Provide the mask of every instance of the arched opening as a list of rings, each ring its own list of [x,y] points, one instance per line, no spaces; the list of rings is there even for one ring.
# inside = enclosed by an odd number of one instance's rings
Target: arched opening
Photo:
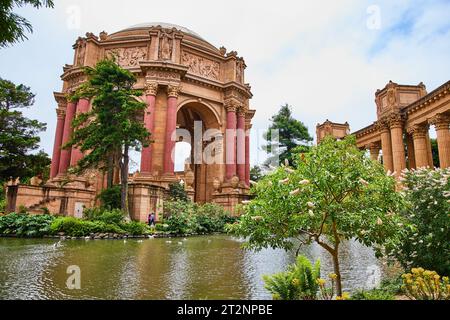
[[[179,108],[177,115],[177,123],[178,135],[184,137],[176,144],[175,159],[176,171],[183,171],[185,175],[189,171],[194,172],[194,182],[192,186],[195,193],[194,198],[195,202],[203,203],[212,201],[214,179],[221,176],[221,170],[223,170],[221,163],[205,163],[203,156],[203,151],[213,142],[215,138],[207,138],[205,134],[213,129],[219,132],[220,126],[218,117],[210,107],[200,102],[187,102]]]
[[[175,150],[175,172],[185,172],[185,170],[186,162],[190,162],[191,152],[192,148],[190,143],[183,141],[181,141],[176,143]]]

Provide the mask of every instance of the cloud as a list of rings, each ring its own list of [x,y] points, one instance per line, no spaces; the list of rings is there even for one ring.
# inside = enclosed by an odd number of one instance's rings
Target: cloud
[[[430,90],[447,81],[450,69],[448,54],[450,50],[450,3],[446,1],[365,1],[355,0],[333,1],[229,1],[222,3],[205,0],[193,1],[133,1],[105,0],[89,1],[59,0],[54,10],[22,9],[35,27],[35,32],[27,42],[0,51],[0,68],[2,77],[30,85],[39,95],[32,115],[49,123],[47,134],[43,134],[43,148],[51,154],[56,117],[53,110],[56,106],[51,92],[60,90],[61,83],[58,78],[64,63],[71,63],[73,56],[71,46],[77,37],[88,31],[96,33],[105,30],[111,33],[141,22],[164,21],[181,25],[193,30],[217,47],[223,45],[230,50],[237,50],[247,61],[246,79],[252,86],[254,97],[251,104],[257,111],[254,121],[254,129],[267,127],[268,119],[286,102],[294,106],[294,115],[308,125],[310,133],[314,134],[316,124],[327,119],[340,122],[348,121],[354,131],[375,121],[374,93],[390,80],[406,84],[416,84],[423,81]],[[367,20],[373,18],[373,12],[367,12],[370,6],[379,10],[380,29],[367,28]],[[73,29],[74,21],[79,23],[79,29]]]

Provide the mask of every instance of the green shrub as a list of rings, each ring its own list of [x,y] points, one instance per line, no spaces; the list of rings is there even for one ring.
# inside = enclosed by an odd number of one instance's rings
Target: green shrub
[[[93,233],[113,233],[122,234],[126,232],[117,225],[113,224],[108,224],[104,222],[100,221],[91,221],[83,220],[72,217],[61,217],[54,220],[50,228],[50,234],[57,234],[63,232],[67,236],[75,237],[79,237],[88,236]]]
[[[294,275],[289,272],[282,272],[269,276],[263,276],[263,280],[265,281],[265,288],[271,293],[274,300],[298,300],[298,286],[294,282]]]
[[[99,198],[101,202],[103,207],[107,209],[120,209],[121,207],[121,187],[119,184],[108,189],[103,190],[98,197]]]
[[[16,235],[20,237],[41,237],[45,235],[49,232],[51,224],[55,218],[49,215],[33,215],[12,213],[8,215],[0,217],[0,234],[9,235]]]
[[[179,183],[173,183],[169,185],[169,195],[171,200],[174,201],[191,202],[189,197],[186,192],[185,189],[184,185],[183,185]]]
[[[89,208],[91,209],[86,209],[84,213],[84,217],[86,220],[95,221],[101,221],[107,224],[119,224],[123,222],[124,220],[124,215],[122,211],[118,209],[112,209],[112,210],[101,208]]]
[[[403,210],[402,214],[407,221],[407,227],[403,228],[402,233],[402,238],[398,245],[389,250],[390,255],[397,259],[406,271],[416,266],[421,266],[426,269],[430,270],[434,270],[440,274],[450,276],[450,225],[449,221],[450,203],[450,169],[420,169],[413,171],[406,171],[402,177],[404,189],[403,192],[409,206]]]
[[[289,267],[287,271],[270,276],[264,276],[263,278],[265,282],[265,288],[272,293],[274,300],[316,300],[319,290],[319,285],[318,281],[320,278],[320,261],[316,261],[314,267],[307,258],[303,256],[299,256],[295,265]]]
[[[121,225],[120,226],[127,234],[135,236],[138,235],[143,235],[150,234],[151,230],[149,226],[144,223],[131,221],[133,222],[119,224]]]
[[[364,290],[358,291],[353,294],[352,295],[351,299],[354,300],[395,300],[395,295],[391,292],[381,289],[374,289],[366,291]]]

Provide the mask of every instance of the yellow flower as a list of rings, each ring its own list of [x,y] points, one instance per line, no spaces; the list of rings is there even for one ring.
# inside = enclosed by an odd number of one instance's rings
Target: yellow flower
[[[449,278],[448,277],[444,277],[441,279],[445,282],[448,282],[449,280]]]
[[[346,292],[345,291],[342,295],[342,299],[345,300],[349,300],[350,298],[350,294]]]
[[[292,283],[294,286],[299,286],[300,282],[299,279],[294,279],[293,278]]]
[[[317,279],[317,284],[321,286],[324,286],[326,282],[326,280],[322,279]]]
[[[337,279],[337,275],[333,273],[331,273],[330,275],[329,273],[329,278],[333,280],[336,280]]]
[[[440,276],[438,275],[434,275],[434,279],[437,281],[441,280],[440,279]]]

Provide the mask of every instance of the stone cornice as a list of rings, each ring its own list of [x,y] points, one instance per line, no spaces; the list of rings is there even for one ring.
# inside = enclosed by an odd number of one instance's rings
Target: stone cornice
[[[71,66],[66,68],[65,67],[63,75],[61,75],[61,79],[64,81],[68,81],[85,75],[83,68],[84,67],[76,66]]]
[[[67,98],[65,94],[60,92],[54,92],[53,94],[56,102],[57,102],[59,108],[62,109],[66,108],[67,104]]]
[[[362,137],[366,135],[374,132],[378,130],[376,127],[376,123],[373,124],[368,126],[357,131],[351,134],[354,135],[357,137]]]
[[[404,108],[404,113],[408,115],[413,113],[439,100],[443,98],[450,93],[450,81],[448,81],[436,89],[420,99],[415,102]]]

